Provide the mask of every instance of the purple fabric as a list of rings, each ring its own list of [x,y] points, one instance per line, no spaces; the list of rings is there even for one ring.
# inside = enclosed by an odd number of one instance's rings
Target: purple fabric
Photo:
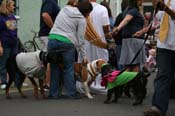
[[[17,21],[14,15],[10,15],[6,16],[7,15],[0,14],[0,40],[2,44],[3,47],[12,47],[16,46],[17,42]]]
[[[107,84],[107,82],[111,82],[111,83],[115,81],[120,72],[119,70],[116,70],[108,74],[103,77],[102,76],[101,86],[106,86]]]

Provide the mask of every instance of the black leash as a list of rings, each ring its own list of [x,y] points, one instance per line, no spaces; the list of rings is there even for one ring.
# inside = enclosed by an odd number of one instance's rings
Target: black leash
[[[145,33],[146,35],[144,39],[144,40],[143,44],[134,57],[131,62],[130,64],[131,66],[136,59],[142,50],[151,32],[152,24],[153,26],[153,21],[155,17],[158,11],[160,5],[159,3],[154,11],[154,14],[152,19],[153,19],[153,20],[150,20],[149,21],[148,26],[149,24],[149,28],[147,32]],[[119,74],[119,75],[127,69],[125,66],[124,70],[123,68],[120,73]]]

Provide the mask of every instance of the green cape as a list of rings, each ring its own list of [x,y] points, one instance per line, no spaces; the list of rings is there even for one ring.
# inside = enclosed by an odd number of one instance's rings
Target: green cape
[[[133,79],[135,78],[138,73],[139,72],[129,72],[125,71],[123,72],[119,75],[117,77],[115,81],[113,82],[107,82],[107,88],[110,89],[114,88],[115,87],[123,85],[127,83]]]

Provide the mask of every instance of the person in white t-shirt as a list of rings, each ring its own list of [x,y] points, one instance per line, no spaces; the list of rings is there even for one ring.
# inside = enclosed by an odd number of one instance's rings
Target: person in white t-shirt
[[[157,76],[154,82],[154,93],[152,99],[152,106],[144,111],[144,115],[147,116],[165,116],[167,112],[169,103],[170,93],[171,89],[174,89],[170,86],[173,84],[175,71],[175,47],[175,32],[174,34],[175,26],[175,0],[160,0],[159,1],[157,4],[159,3],[159,10],[156,16],[157,20],[161,21],[160,22],[160,27],[159,36],[157,42],[157,67],[158,69]],[[161,30],[161,26],[165,23],[163,23],[165,18],[165,13],[167,13],[169,18],[165,21],[167,26],[168,25],[169,25],[168,30],[168,32],[164,40],[161,40],[161,38],[160,34],[162,34]],[[170,5],[168,7],[168,5],[170,1]],[[172,90],[172,93],[174,93],[174,90]],[[154,0],[155,2],[159,0],[157,0]],[[163,31],[165,32],[166,30],[164,29]],[[168,115],[172,115],[174,114],[170,114]],[[162,29],[164,27],[163,25]]]
[[[103,6],[96,2],[96,0],[89,0],[91,3],[93,7],[93,9],[90,15],[92,23],[95,29],[100,36],[103,42],[106,42],[106,39],[110,38],[110,23],[107,8]],[[86,40],[86,45],[85,43],[86,49],[87,57],[89,61],[90,62],[94,60],[100,59],[104,59],[106,61],[110,60],[108,59],[109,55],[107,49],[100,48],[93,45],[87,41]],[[98,93],[106,93],[106,89],[100,85],[101,79],[101,75],[97,76],[96,80],[91,86],[91,92]]]

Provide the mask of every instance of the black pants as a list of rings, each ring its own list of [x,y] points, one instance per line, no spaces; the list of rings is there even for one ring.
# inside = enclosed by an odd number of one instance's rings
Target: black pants
[[[175,78],[174,76],[174,80],[171,85],[170,94],[170,98],[175,99]]]

